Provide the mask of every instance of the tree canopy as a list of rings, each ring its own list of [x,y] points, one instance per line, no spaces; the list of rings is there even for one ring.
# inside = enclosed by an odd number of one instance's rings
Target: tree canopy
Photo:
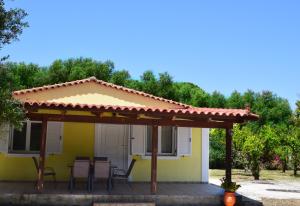
[[[17,127],[21,127],[21,121],[24,117],[23,110],[18,101],[14,100],[11,94],[12,90],[19,88],[14,83],[21,80],[17,79],[17,77],[24,79],[26,85],[30,86],[30,74],[24,73],[21,76],[20,74],[14,75],[11,70],[8,66],[3,64],[3,61],[9,57],[8,56],[0,57],[0,125],[4,122],[9,122]],[[0,0],[0,49],[1,51],[4,45],[10,44],[13,40],[18,40],[18,36],[22,33],[23,29],[29,25],[24,19],[28,14],[23,10],[18,8],[10,9],[6,9],[5,5],[3,0]],[[19,69],[20,73],[23,70]]]

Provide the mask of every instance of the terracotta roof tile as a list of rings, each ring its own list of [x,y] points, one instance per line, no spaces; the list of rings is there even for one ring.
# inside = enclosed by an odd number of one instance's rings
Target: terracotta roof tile
[[[178,106],[186,108],[190,108],[192,106],[178,102],[160,97],[159,97],[143,92],[128,88],[110,83],[100,80],[99,80],[95,77],[91,77],[85,79],[73,81],[62,83],[52,85],[48,85],[40,87],[33,88],[16,91],[12,92],[14,93],[12,94],[16,96],[28,93],[38,92],[62,87],[66,87],[70,86],[77,85],[89,82],[94,82],[104,86],[113,88],[119,90],[138,95],[142,95],[142,96],[151,98],[156,100],[165,102],[178,105]]]
[[[151,98],[153,99],[178,105],[179,107],[175,109],[163,109],[155,107],[145,107],[123,106],[104,105],[86,104],[77,104],[45,101],[45,102],[40,101],[24,100],[23,103],[25,107],[47,108],[60,109],[87,110],[98,110],[110,112],[123,112],[148,113],[152,113],[180,115],[193,115],[205,117],[240,117],[244,119],[249,119],[253,120],[258,119],[258,115],[251,113],[249,108],[245,109],[234,109],[212,108],[203,108],[195,107],[171,100],[166,99],[142,92],[120,86],[100,80],[99,80],[94,77],[90,77],[90,78],[68,82],[57,84],[16,91],[12,94],[15,96],[30,93],[43,91],[62,87],[66,87],[74,85],[82,84],[88,82],[94,82],[102,85],[120,90],[138,95],[140,95]]]
[[[187,115],[193,115],[221,117],[240,117],[246,119],[258,119],[258,115],[252,113],[246,109],[233,109],[211,108],[205,108],[193,107],[189,108],[169,109],[164,109],[153,107],[144,107],[122,106],[104,105],[82,104],[63,103],[53,102],[37,102],[25,101],[24,103],[25,107],[49,108],[58,109],[68,109],[91,110],[98,110],[110,112],[125,112],[127,111],[143,113],[144,112],[154,113],[169,114],[178,115],[182,114]]]

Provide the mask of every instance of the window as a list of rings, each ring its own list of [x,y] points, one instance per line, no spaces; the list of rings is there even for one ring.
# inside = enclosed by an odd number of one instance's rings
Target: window
[[[158,128],[158,155],[164,156],[172,156],[176,155],[177,145],[177,129],[176,127],[168,126],[163,126]],[[147,126],[146,143],[146,154],[150,154],[152,150],[152,126]]]
[[[25,121],[21,130],[12,129],[11,138],[9,149],[9,152],[14,153],[38,153],[40,149],[40,138],[42,130],[42,123],[37,121]]]

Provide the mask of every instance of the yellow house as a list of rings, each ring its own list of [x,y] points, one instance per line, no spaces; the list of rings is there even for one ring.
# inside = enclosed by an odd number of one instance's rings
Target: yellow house
[[[165,99],[109,83],[92,78],[58,84],[17,91],[13,93],[14,97],[22,102],[26,108],[28,120],[24,124],[22,130],[18,131],[8,125],[1,125],[0,142],[0,180],[7,180],[28,181],[37,179],[37,173],[31,157],[35,156],[40,158],[39,172],[42,173],[44,167],[50,166],[54,168],[57,174],[57,179],[61,181],[67,181],[70,173],[68,166],[72,164],[76,156],[103,157],[108,157],[112,164],[119,168],[126,170],[133,157],[137,160],[130,177],[131,181],[151,181],[154,193],[156,181],[175,182],[208,182],[209,156],[209,128],[226,128],[229,132],[233,124],[258,118],[247,109],[220,109],[198,108],[170,100]],[[231,133],[227,132],[228,145],[227,160],[228,164],[227,173],[228,176],[230,171]],[[157,138],[157,144],[153,145],[153,138]],[[157,130],[157,136],[152,134]]]

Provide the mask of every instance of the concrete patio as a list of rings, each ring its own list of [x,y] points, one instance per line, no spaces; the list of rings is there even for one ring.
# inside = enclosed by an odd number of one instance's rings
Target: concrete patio
[[[67,183],[58,183],[56,189],[52,182],[46,182],[44,193],[37,193],[32,182],[0,182],[0,205],[92,205],[92,203],[103,202],[154,202],[158,205],[221,205],[221,201],[223,190],[217,186],[210,184],[203,184],[197,183],[193,184],[183,183],[159,183],[158,188],[158,192],[155,196],[150,194],[150,187],[149,183],[132,183],[130,187],[128,184],[116,183],[110,195],[105,189],[105,185],[101,182],[95,185],[94,192],[88,193],[85,189],[85,184],[81,183],[78,183],[75,190],[71,193],[67,188]]]
[[[34,182],[0,182],[0,205],[45,205],[50,206],[59,205],[76,205],[89,206],[94,203],[117,202],[153,202],[157,205],[165,206],[169,205],[178,206],[190,205],[205,206],[215,206],[223,205],[222,201],[223,189],[213,184],[189,183],[158,183],[158,191],[156,195],[150,195],[150,183],[133,183],[130,185],[123,183],[116,183],[113,190],[110,194],[106,191],[104,183],[100,182],[95,184],[94,192],[90,193],[86,191],[86,185],[83,183],[76,184],[76,189],[71,193],[68,189],[66,182],[61,182],[57,184],[56,189],[52,182],[46,182],[43,193],[38,193],[34,187]],[[254,205],[257,203],[239,195],[238,200],[238,205]]]

